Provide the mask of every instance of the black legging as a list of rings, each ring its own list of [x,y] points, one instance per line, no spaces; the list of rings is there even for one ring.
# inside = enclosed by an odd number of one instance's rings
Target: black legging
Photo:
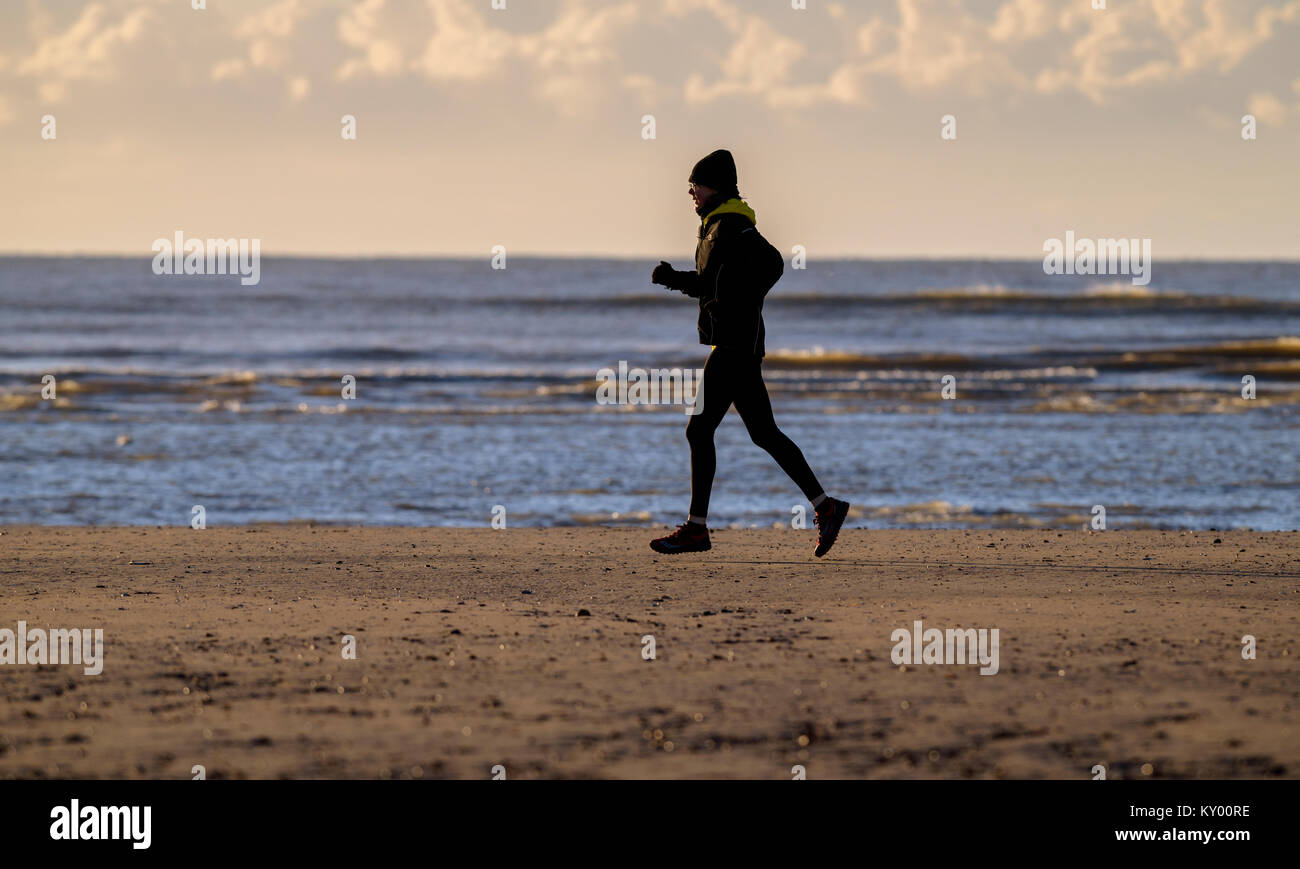
[[[761,371],[761,359],[740,350],[716,347],[706,362],[697,400],[702,399],[702,410],[690,418],[686,432],[691,451],[692,496],[689,514],[702,518],[707,515],[716,462],[713,435],[733,402],[753,442],[767,451],[810,500],[820,495],[823,491],[798,446],[777,427]]]

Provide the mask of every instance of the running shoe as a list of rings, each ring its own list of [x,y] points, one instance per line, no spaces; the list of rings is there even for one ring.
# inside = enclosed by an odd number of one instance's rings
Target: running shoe
[[[687,522],[677,527],[675,531],[667,536],[652,540],[650,546],[654,551],[664,554],[675,554],[689,552],[699,552],[708,551],[711,547],[707,526],[699,523]]]
[[[815,511],[815,523],[820,531],[814,555],[820,558],[830,551],[847,516],[850,505],[849,502],[827,497]]]

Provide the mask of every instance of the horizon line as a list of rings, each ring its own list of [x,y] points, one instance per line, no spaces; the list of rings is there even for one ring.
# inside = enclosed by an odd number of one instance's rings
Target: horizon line
[[[1043,262],[1041,256],[990,254],[931,254],[913,253],[881,255],[833,253],[810,257],[809,261],[864,262],[986,262],[1023,263]],[[491,249],[483,252],[469,253],[411,253],[407,252],[333,253],[290,251],[268,253],[262,250],[259,255],[275,259],[318,259],[348,261],[384,260],[473,261],[493,258]],[[0,250],[0,259],[129,259],[138,258],[152,260],[157,254],[151,250],[136,252],[112,251],[14,251]],[[653,253],[637,254],[521,251],[507,254],[510,258],[525,259],[647,261],[662,259],[662,254]],[[1164,263],[1251,263],[1300,264],[1300,254],[1289,257],[1274,255],[1174,255],[1161,258]]]

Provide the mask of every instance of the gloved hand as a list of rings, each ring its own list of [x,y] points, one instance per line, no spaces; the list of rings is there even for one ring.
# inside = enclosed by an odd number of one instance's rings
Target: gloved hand
[[[662,261],[654,269],[652,273],[652,283],[663,285],[667,287],[671,287],[671,280],[676,271],[667,261]]]

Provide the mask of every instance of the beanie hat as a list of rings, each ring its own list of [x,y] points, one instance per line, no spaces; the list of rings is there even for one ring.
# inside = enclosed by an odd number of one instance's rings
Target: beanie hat
[[[737,186],[737,172],[734,160],[730,152],[726,150],[720,149],[709,154],[696,163],[688,179],[689,183],[696,183],[722,192],[735,190]]]

